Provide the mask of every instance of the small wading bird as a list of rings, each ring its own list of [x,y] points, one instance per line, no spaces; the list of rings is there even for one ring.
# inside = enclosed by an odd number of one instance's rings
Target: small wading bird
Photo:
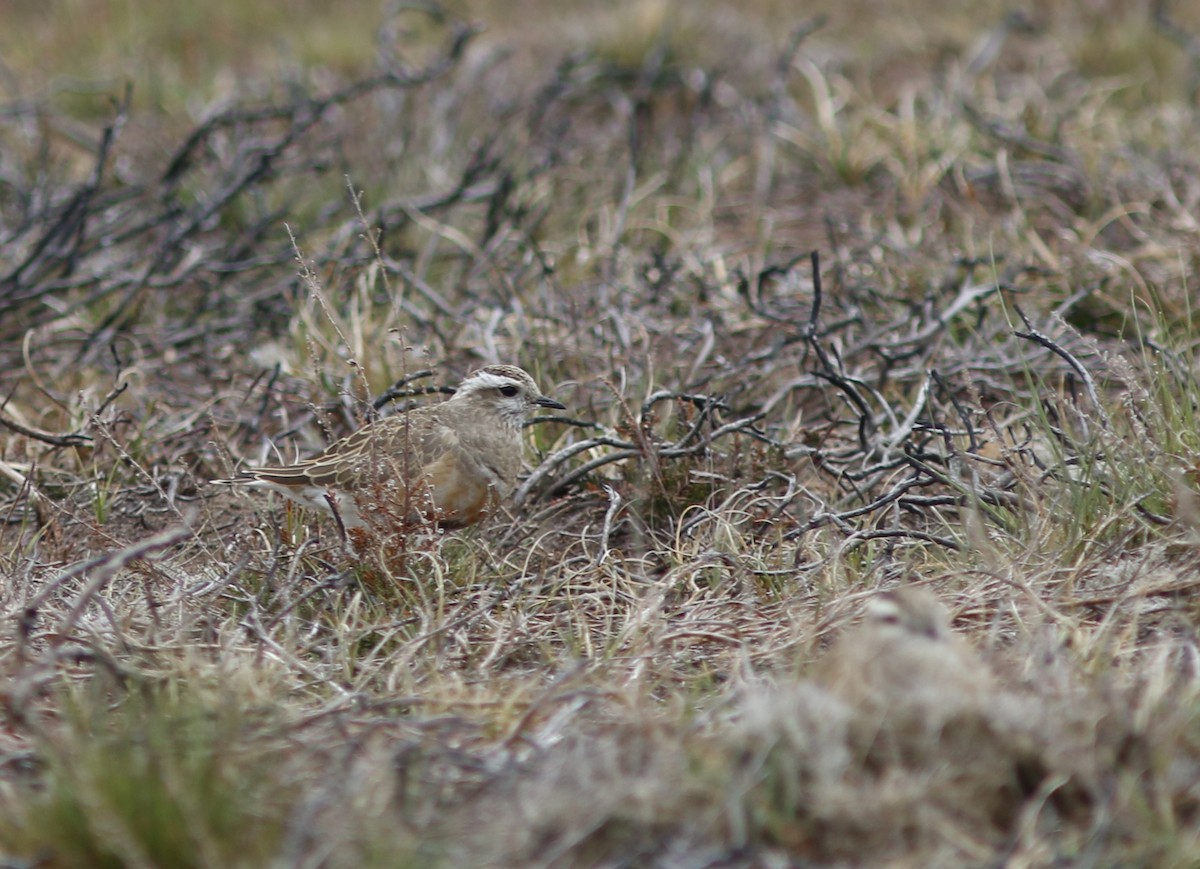
[[[237,479],[222,481],[272,489],[303,505],[333,513],[343,529],[373,528],[385,530],[428,524],[452,529],[475,523],[491,514],[515,487],[522,464],[521,428],[538,407],[565,409],[563,404],[542,394],[532,377],[518,366],[488,365],[471,373],[448,400],[368,424],[309,459],[291,465],[245,469]]]
[[[868,601],[863,621],[840,638],[822,662],[823,678],[840,694],[855,703],[881,703],[895,710],[929,705],[944,710],[974,707],[990,695],[992,678],[988,667],[951,628],[949,614],[934,594],[919,586],[906,586],[878,594]]]
[[[1037,734],[1030,730],[1040,711],[1019,695],[1006,690],[989,665],[951,627],[949,613],[930,590],[910,585],[877,594],[867,604],[862,623],[843,634],[817,666],[822,683],[853,710],[848,729],[849,743],[866,768],[878,775],[916,772],[924,798],[939,812],[976,834],[992,825],[1009,831],[1049,773]]]

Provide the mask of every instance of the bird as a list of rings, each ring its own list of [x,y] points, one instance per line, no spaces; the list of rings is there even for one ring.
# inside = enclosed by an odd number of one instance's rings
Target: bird
[[[334,443],[317,455],[290,465],[247,468],[232,480],[215,481],[271,489],[302,505],[334,514],[341,528],[386,530],[422,526],[457,529],[489,517],[514,489],[522,466],[522,426],[539,408],[566,409],[564,404],[543,394],[532,377],[517,365],[491,364],[471,372],[447,400],[370,423]]]
[[[891,715],[913,714],[925,719],[942,719],[962,711],[977,709],[991,694],[993,677],[990,669],[951,627],[949,613],[934,594],[921,586],[908,585],[874,595],[867,603],[861,624],[843,634],[820,663],[821,679],[851,704],[887,709]]]
[[[1042,702],[1010,687],[980,654],[952,628],[949,612],[932,592],[920,586],[907,585],[877,594],[867,602],[863,622],[843,635],[830,650],[824,673],[828,690],[854,710],[847,728],[849,747],[863,760],[864,768],[882,778],[906,769],[918,788],[923,802],[980,835],[990,828],[1006,841],[1034,794],[1040,792],[1054,767],[1038,725]]]

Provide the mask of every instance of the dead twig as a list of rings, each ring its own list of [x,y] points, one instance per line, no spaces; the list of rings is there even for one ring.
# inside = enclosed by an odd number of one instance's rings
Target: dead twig
[[[92,599],[115,575],[131,562],[175,545],[192,536],[194,532],[189,526],[183,525],[171,528],[124,548],[80,563],[56,576],[31,600],[22,609],[19,618],[23,625],[30,625],[36,620],[39,610],[51,596],[74,578],[88,574],[92,575],[86,586],[76,596],[71,608],[55,633],[58,642],[65,640]]]
[[[91,436],[78,432],[59,434],[48,432],[34,427],[21,424],[0,410],[0,425],[18,434],[55,446],[77,446],[88,443],[92,440]]]
[[[1077,358],[1059,344],[1033,327],[1030,321],[1020,307],[1014,305],[1014,309],[1027,328],[1026,332],[1013,331],[1016,337],[1031,341],[1049,350],[1067,362],[1080,378],[1094,408],[1100,415],[1101,425],[1111,432],[1112,426],[1106,410],[1100,400],[1094,379],[1090,373]]]

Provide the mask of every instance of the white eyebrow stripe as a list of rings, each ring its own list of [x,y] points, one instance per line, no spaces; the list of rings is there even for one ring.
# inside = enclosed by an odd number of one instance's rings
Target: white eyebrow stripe
[[[483,371],[471,376],[460,385],[459,392],[465,388],[472,389],[481,389],[506,386],[521,386],[522,384],[514,378]]]

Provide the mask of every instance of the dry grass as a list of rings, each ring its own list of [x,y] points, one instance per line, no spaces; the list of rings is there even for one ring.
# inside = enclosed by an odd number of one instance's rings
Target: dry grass
[[[97,28],[120,28],[140,63],[87,48],[87,29],[63,26],[42,58],[2,41],[9,95],[0,118],[0,693],[0,852],[23,865],[371,866],[1194,865],[1200,858],[1200,532],[1196,285],[1200,23],[1194,10],[1144,2],[1048,3],[1021,20],[996,3],[935,15],[927,2],[843,4],[825,23],[795,19],[791,4],[566,4],[459,4],[442,15],[370,4],[342,21],[239,17],[240,4],[215,4],[213,38],[230,27],[247,49],[188,67],[179,23],[104,4]],[[331,521],[207,483],[245,463],[309,453],[368,419],[491,360],[521,363],[571,414],[527,429],[531,473],[505,514],[476,529],[347,549]],[[909,583],[935,591],[965,646],[888,654],[904,675],[851,689],[850,653],[875,635],[846,633],[873,592]],[[947,675],[954,654],[974,657],[986,703]],[[41,5],[15,5],[30,33],[47,26]],[[99,93],[63,81],[100,69]]]

